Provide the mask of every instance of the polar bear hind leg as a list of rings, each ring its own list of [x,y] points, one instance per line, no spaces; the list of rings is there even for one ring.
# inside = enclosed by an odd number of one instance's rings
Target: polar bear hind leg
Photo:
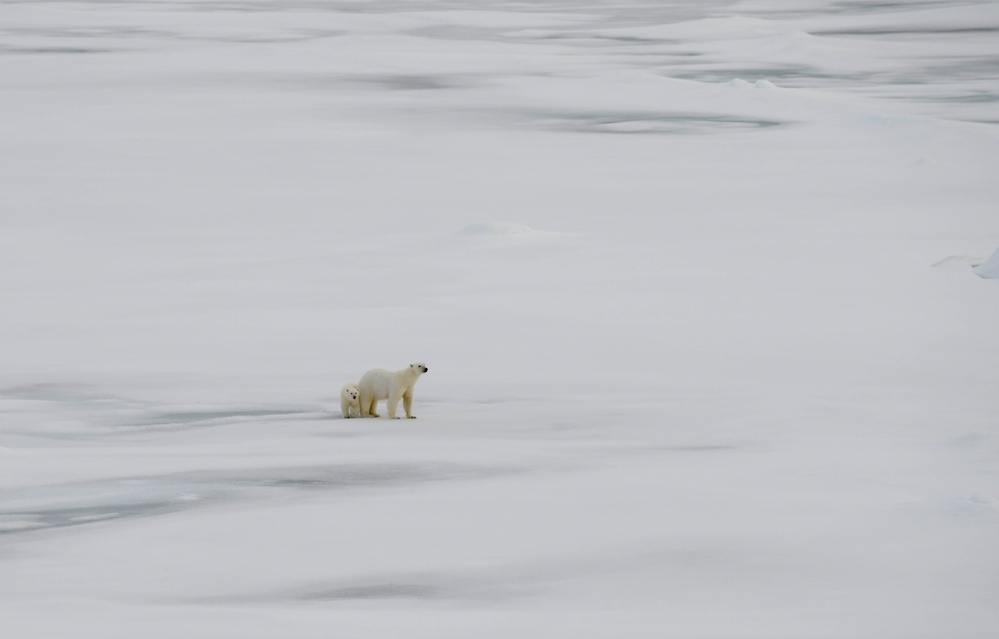
[[[365,398],[365,400],[361,407],[362,416],[379,417],[379,414],[376,412],[378,400],[377,396],[373,395],[369,398]]]

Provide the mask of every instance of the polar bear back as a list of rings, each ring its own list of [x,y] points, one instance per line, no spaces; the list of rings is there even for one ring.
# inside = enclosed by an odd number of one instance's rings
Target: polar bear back
[[[372,396],[379,400],[388,398],[395,382],[395,373],[385,369],[371,369],[363,375],[358,383],[358,387],[363,395],[368,396]]]

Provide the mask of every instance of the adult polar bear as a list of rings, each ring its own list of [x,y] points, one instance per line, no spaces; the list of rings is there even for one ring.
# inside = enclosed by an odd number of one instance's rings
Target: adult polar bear
[[[429,371],[423,362],[419,362],[397,371],[390,371],[383,369],[371,369],[363,375],[358,383],[361,412],[361,417],[380,417],[376,411],[378,401],[383,399],[387,400],[388,415],[392,419],[397,419],[396,413],[399,401],[401,398],[407,418],[416,418],[412,413],[413,391],[415,384],[423,373]]]

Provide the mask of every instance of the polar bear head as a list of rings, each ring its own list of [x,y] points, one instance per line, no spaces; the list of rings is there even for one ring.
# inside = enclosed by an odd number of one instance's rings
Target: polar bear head
[[[414,363],[409,365],[409,369],[419,375],[428,372],[428,368],[426,366],[423,362]]]
[[[359,391],[358,387],[354,384],[346,384],[341,391],[341,396],[346,399],[353,400],[357,400],[359,396]]]

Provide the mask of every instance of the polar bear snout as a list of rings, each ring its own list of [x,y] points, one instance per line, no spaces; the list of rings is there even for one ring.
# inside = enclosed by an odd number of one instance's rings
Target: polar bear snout
[[[428,372],[429,368],[425,366],[423,367],[422,368],[422,372],[424,373]]]

